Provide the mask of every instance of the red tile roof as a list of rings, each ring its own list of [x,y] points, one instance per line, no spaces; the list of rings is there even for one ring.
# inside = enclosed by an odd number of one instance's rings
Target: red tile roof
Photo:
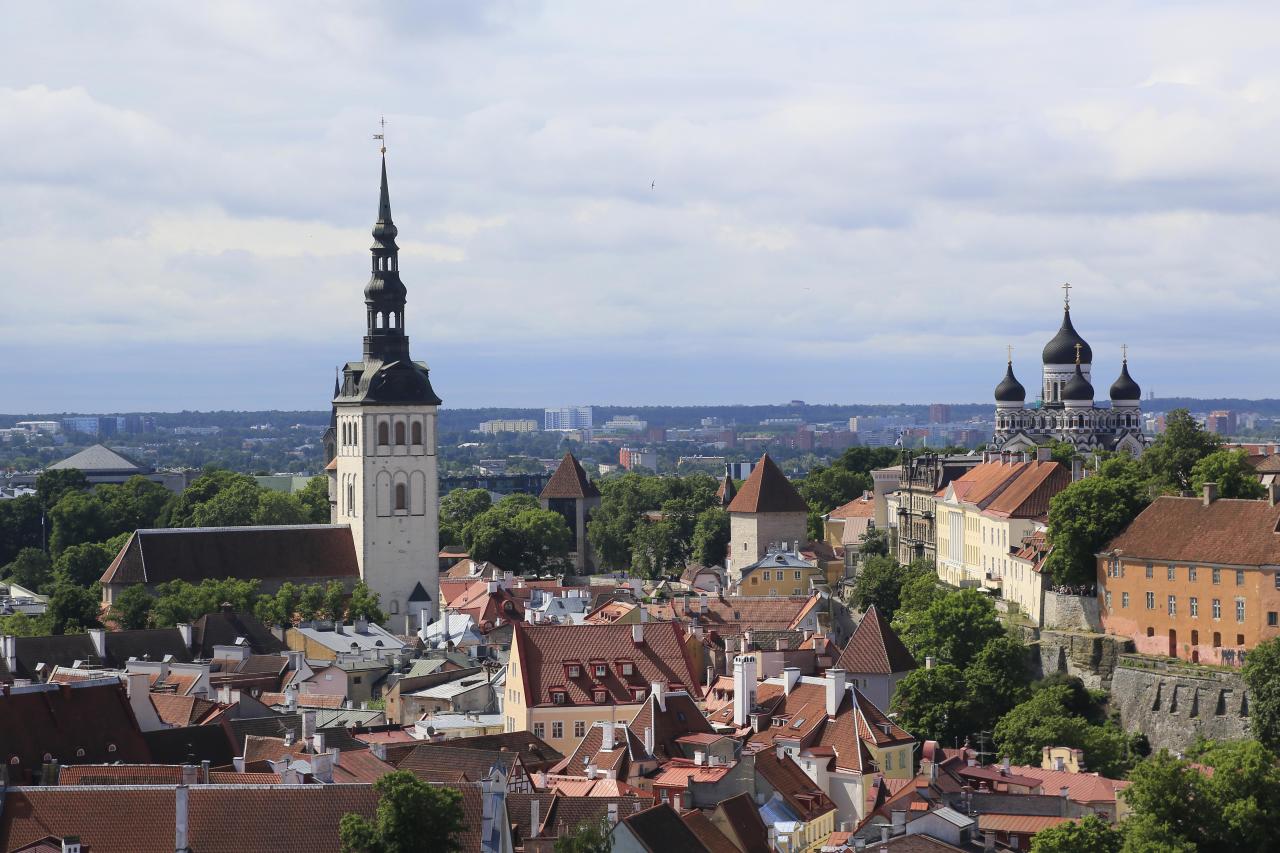
[[[58,784],[63,786],[72,785],[176,785],[182,782],[182,767],[177,765],[134,764],[100,764],[96,765],[73,765],[60,768],[58,776]]]
[[[781,470],[766,452],[727,508],[730,513],[808,513],[807,503]]]
[[[663,803],[642,811],[620,818],[639,843],[652,853],[706,853],[706,847],[692,829],[681,820],[680,816],[670,805]]]
[[[836,666],[850,673],[887,674],[904,672],[917,668],[917,662],[876,606],[872,605],[866,612],[837,661]]]
[[[634,704],[633,688],[644,688],[647,694],[651,681],[664,680],[670,688],[679,685],[700,697],[699,679],[685,644],[686,634],[679,624],[651,622],[640,626],[644,635],[641,644],[633,643],[633,625],[530,625],[515,622],[512,659],[519,663],[519,673],[528,706],[553,706],[552,687],[565,691],[567,705],[595,705],[595,690],[604,689],[611,704]],[[580,677],[567,678],[565,663],[577,660],[582,666]],[[597,679],[589,662],[598,658],[606,663],[606,676]],[[633,676],[620,675],[616,662],[622,660],[633,663]]]
[[[809,596],[708,596],[707,613],[699,613],[699,596],[689,596],[646,605],[648,613],[654,620],[687,622],[695,616],[706,631],[715,631],[721,636],[736,636],[747,630],[766,631],[791,630],[821,602],[821,596],[816,594]]]
[[[1071,471],[1064,466],[1054,461],[1032,461],[1024,464],[1018,475],[987,503],[984,511],[997,517],[1008,518],[1038,518],[1047,516],[1050,499],[1071,483]]]
[[[91,853],[173,853],[175,837],[175,793],[172,787],[95,786],[11,788],[4,794],[4,808],[0,815],[0,849],[9,851],[48,837],[78,836]]]
[[[719,781],[735,769],[733,765],[700,765],[689,759],[680,758],[671,760],[662,766],[650,780],[653,786],[687,788],[691,782],[712,783]]]
[[[159,717],[166,725],[180,727],[199,724],[216,712],[220,710],[219,703],[198,697],[153,692],[149,695]]]
[[[1124,531],[1106,546],[1105,551],[1121,550],[1126,558],[1249,566],[1280,564],[1280,505],[1272,506],[1264,500],[1217,499],[1206,507],[1200,497],[1190,498],[1162,496],[1149,505]]]
[[[828,517],[832,519],[869,518],[874,516],[875,501],[872,496],[868,493],[849,502],[831,511]]]
[[[540,500],[555,499],[574,499],[600,497],[600,492],[587,478],[586,474],[579,462],[571,453],[566,453],[556,470],[539,496]]]
[[[1057,816],[989,813],[983,813],[978,816],[978,829],[982,832],[988,831],[1032,835],[1044,829],[1058,825],[1072,819],[1065,817]]]
[[[942,497],[949,489],[953,491],[957,500],[975,505],[982,506],[1016,477],[1029,463],[1018,463],[990,462],[977,465],[938,491],[938,496]]]
[[[834,803],[789,755],[779,758],[775,750],[763,750],[755,754],[755,769],[784,800],[787,804],[803,821],[809,822],[836,809]]]

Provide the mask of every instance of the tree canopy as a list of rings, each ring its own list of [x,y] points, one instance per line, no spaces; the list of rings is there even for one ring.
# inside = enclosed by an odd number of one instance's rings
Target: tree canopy
[[[339,837],[343,853],[447,853],[461,853],[461,837],[465,827],[461,792],[454,788],[426,783],[408,771],[396,771],[382,776],[373,785],[379,797],[375,816],[371,819],[352,813],[345,814],[340,821]]]
[[[1276,753],[1280,753],[1280,638],[1274,637],[1261,642],[1248,653],[1243,669],[1243,676],[1249,691],[1250,713],[1250,723],[1253,734],[1264,746]]]
[[[1222,498],[1257,499],[1265,496],[1265,489],[1252,466],[1248,463],[1246,452],[1242,449],[1232,450],[1217,450],[1199,459],[1191,469],[1191,489],[1197,492],[1201,491],[1205,483],[1217,483],[1218,496]]]
[[[1092,583],[1096,577],[1096,555],[1110,539],[1119,534],[1150,502],[1149,492],[1139,463],[1126,456],[1116,456],[1105,461],[1094,475],[1070,484],[1050,500],[1048,539],[1053,548],[1046,560],[1045,568],[1058,584]]]
[[[463,538],[469,554],[475,560],[492,562],[518,574],[530,574],[549,569],[565,569],[572,537],[564,517],[554,511],[542,509],[536,498],[521,493],[504,497],[497,503],[472,518],[463,529]]]
[[[1192,488],[1193,471],[1197,462],[1218,450],[1221,443],[1219,438],[1203,429],[1186,409],[1175,409],[1165,415],[1165,430],[1147,448],[1142,454],[1141,463],[1149,478],[1160,491],[1174,493]]]

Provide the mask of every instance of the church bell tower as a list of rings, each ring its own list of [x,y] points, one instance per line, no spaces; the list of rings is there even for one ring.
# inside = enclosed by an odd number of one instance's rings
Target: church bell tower
[[[438,530],[437,411],[441,401],[432,388],[426,363],[411,360],[404,325],[407,292],[399,274],[397,230],[391,216],[384,146],[378,214],[373,230],[371,277],[364,290],[366,322],[362,359],[344,365],[333,401],[333,456],[328,466],[332,522],[351,526],[362,579],[380,596],[382,609],[391,615],[389,628],[399,631],[420,629],[423,610],[429,622],[437,616],[438,580]]]

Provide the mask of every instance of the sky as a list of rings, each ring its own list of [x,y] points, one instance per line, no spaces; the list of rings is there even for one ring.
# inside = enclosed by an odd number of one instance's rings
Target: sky
[[[377,123],[385,115],[392,208],[398,229],[412,349],[448,406],[989,401],[1010,344],[1018,377],[1036,388],[1042,347],[1061,322],[1062,284],[1070,281],[1074,323],[1095,351],[1094,384],[1105,395],[1127,343],[1133,378],[1158,396],[1276,397],[1280,292],[1280,65],[1274,59],[1280,7],[1270,3],[551,2],[0,2],[0,295],[0,412],[326,408],[335,364],[359,358],[378,176]]]

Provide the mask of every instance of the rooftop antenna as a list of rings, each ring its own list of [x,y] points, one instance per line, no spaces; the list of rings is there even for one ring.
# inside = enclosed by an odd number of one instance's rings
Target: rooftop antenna
[[[380,153],[385,156],[387,149],[385,143],[385,116],[381,116],[379,122],[380,132],[372,135],[373,139],[380,142]]]

